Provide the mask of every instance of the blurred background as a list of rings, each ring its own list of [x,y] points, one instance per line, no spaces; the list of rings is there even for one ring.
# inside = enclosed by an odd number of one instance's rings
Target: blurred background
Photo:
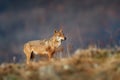
[[[74,52],[76,49],[81,48],[85,48],[89,45],[91,44],[95,44],[99,47],[103,48],[106,47],[110,47],[119,46],[120,44],[120,0],[0,0],[0,63],[7,62],[12,62],[14,58],[17,62],[23,62],[21,61],[25,59],[25,56],[23,52],[23,46],[27,41],[48,38],[52,36],[55,29],[59,30],[60,29],[60,25],[62,25],[63,31],[67,38],[68,39],[62,43],[66,50],[68,46],[72,46],[72,49],[70,53]]]

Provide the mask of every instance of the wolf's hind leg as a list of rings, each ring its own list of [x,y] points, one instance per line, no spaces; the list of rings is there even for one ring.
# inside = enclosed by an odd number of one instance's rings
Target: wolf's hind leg
[[[24,47],[24,52],[26,56],[26,63],[29,64],[30,60],[31,53],[30,49],[30,45],[29,44],[25,44]]]
[[[25,50],[24,51],[24,52],[26,56],[26,63],[29,64],[31,53],[29,51]]]
[[[27,53],[26,56],[27,59],[26,62],[28,65],[30,63],[30,59],[31,53]]]

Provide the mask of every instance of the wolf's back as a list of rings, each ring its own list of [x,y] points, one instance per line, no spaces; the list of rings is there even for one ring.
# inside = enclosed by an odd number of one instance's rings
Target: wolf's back
[[[31,41],[27,42],[30,44],[28,45],[34,46],[38,46],[42,45],[40,46],[45,45],[46,40],[33,40],[35,41]]]

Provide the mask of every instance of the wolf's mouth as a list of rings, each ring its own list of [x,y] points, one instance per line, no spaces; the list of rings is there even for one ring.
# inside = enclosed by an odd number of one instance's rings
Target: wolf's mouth
[[[60,40],[62,41],[66,40],[66,37],[63,37],[65,38]]]

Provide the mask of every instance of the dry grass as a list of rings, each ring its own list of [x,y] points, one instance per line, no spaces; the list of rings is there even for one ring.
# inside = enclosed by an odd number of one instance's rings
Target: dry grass
[[[91,47],[87,49],[79,49],[75,51],[74,55],[68,58],[57,59],[53,59],[50,61],[45,61],[33,62],[29,65],[23,64],[15,64],[11,63],[7,64],[1,64],[0,67],[0,80],[119,80],[120,78],[120,52],[119,48],[113,49],[99,49],[95,47]]]

